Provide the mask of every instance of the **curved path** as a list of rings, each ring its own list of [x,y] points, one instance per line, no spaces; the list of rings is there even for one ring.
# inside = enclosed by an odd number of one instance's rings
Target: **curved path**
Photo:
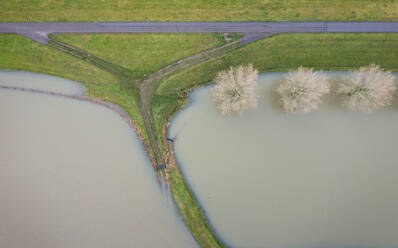
[[[312,32],[319,33],[356,32],[398,32],[398,22],[73,22],[59,22],[55,23],[0,23],[0,33],[11,33],[20,34],[47,45],[48,39],[48,34],[55,33],[241,33],[245,34],[241,41],[243,43],[248,43],[261,38],[255,34],[269,33],[267,34],[284,33]]]

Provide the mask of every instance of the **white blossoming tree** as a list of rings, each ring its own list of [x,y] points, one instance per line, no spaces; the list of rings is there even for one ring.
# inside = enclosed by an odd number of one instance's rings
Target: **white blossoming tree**
[[[211,95],[213,100],[216,104],[217,108],[223,115],[231,113],[238,113],[242,114],[245,110],[252,108],[256,108],[258,104],[258,82],[257,84],[258,71],[250,64],[246,66],[241,65],[237,67],[232,67],[228,70],[219,72],[215,78],[216,85],[211,90]]]
[[[285,111],[293,113],[308,113],[314,110],[318,109],[318,106],[321,101],[321,97],[330,91],[330,85],[328,82],[328,77],[325,73],[313,71],[313,68],[309,68],[299,67],[297,71],[290,71],[285,77],[282,83],[278,86],[276,90],[280,97],[282,106]]]
[[[347,77],[347,79],[340,84],[337,92],[343,96],[343,105],[351,110],[359,110],[365,112],[370,112],[373,110],[390,105],[391,105],[394,94],[396,90],[395,82],[395,77],[391,72],[385,71],[377,65],[374,64],[369,66],[360,68],[356,71],[350,73]]]

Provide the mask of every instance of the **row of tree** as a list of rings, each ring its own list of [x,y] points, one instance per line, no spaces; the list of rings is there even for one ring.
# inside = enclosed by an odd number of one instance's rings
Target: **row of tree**
[[[379,65],[370,65],[349,73],[337,87],[336,93],[342,97],[343,106],[351,110],[356,110],[367,112],[387,106],[391,105],[396,90],[395,77],[391,72],[383,70]],[[246,110],[252,108],[256,108],[258,104],[259,95],[258,91],[259,87],[257,82],[258,72],[251,64],[244,66],[232,67],[228,70],[219,72],[215,79],[216,84],[211,91],[212,98],[216,104],[217,108],[223,114],[236,113],[242,113]],[[311,68],[300,67],[295,71],[290,71],[283,79],[276,89],[276,91],[279,95],[282,108],[286,111],[292,113],[309,113],[314,110],[318,109],[322,97],[326,94],[330,92],[330,78],[324,72],[316,71]]]

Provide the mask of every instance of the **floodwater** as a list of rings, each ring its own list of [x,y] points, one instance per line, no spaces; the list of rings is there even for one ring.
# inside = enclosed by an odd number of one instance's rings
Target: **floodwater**
[[[41,94],[0,89],[0,247],[11,248],[36,247],[45,248],[64,248],[85,247],[89,248],[156,247],[197,247],[196,243],[178,215],[172,201],[162,189],[158,183],[152,167],[136,134],[120,116],[109,109],[87,102]],[[60,93],[84,94],[85,90],[79,84],[46,75],[22,72],[1,72],[0,77],[0,86],[4,83],[45,90],[56,90]]]
[[[284,73],[272,73],[259,76],[262,98],[259,108],[239,116],[222,117],[217,112],[210,98],[210,86],[196,90],[191,96],[191,104],[176,116],[169,131],[169,136],[176,139],[175,144],[176,156],[186,178],[218,234],[232,247],[278,247],[301,248],[308,247],[335,248],[348,247],[387,248],[398,247],[398,105],[368,114],[345,111],[334,97],[325,98],[321,109],[308,115],[285,114],[277,104],[277,97],[271,92]],[[336,82],[345,73],[331,73]]]
[[[69,80],[62,78],[54,76],[35,73],[23,71],[0,71],[0,86],[5,86],[22,88],[26,88],[38,90],[43,90],[57,93],[61,93],[69,95],[82,95],[86,93],[86,88],[81,84],[74,81]]]

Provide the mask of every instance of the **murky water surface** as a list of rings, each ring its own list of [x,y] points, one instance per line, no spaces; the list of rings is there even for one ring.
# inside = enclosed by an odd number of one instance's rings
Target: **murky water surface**
[[[153,247],[198,247],[177,214],[172,201],[162,192],[149,161],[134,131],[113,111],[90,103],[39,94],[0,89],[0,247],[11,248],[39,247],[44,248],[63,248],[86,247],[90,248]],[[58,84],[62,85],[61,93],[82,93],[80,85],[43,75],[17,72],[13,75],[1,72],[0,82],[5,82],[13,86],[15,82],[28,88],[37,87],[44,90],[57,89]]]
[[[21,71],[0,71],[0,86],[6,86],[24,88],[40,90],[44,90],[52,92],[73,95],[81,95],[86,92],[86,88],[81,84],[74,81],[69,80],[62,78],[49,75],[29,72]]]
[[[362,247],[398,247],[398,105],[370,114],[349,112],[340,107],[335,98],[326,98],[320,110],[309,115],[294,115],[283,113],[278,105],[272,90],[283,73],[273,73],[260,76],[260,84],[263,97],[258,110],[248,112],[241,117],[237,116],[223,117],[218,114],[209,97],[210,86],[197,90],[191,96],[192,103],[175,118],[169,133],[169,137],[176,137],[175,147],[177,158],[186,178],[205,210],[216,230],[225,241],[235,247]],[[337,80],[341,73],[331,73]]]

